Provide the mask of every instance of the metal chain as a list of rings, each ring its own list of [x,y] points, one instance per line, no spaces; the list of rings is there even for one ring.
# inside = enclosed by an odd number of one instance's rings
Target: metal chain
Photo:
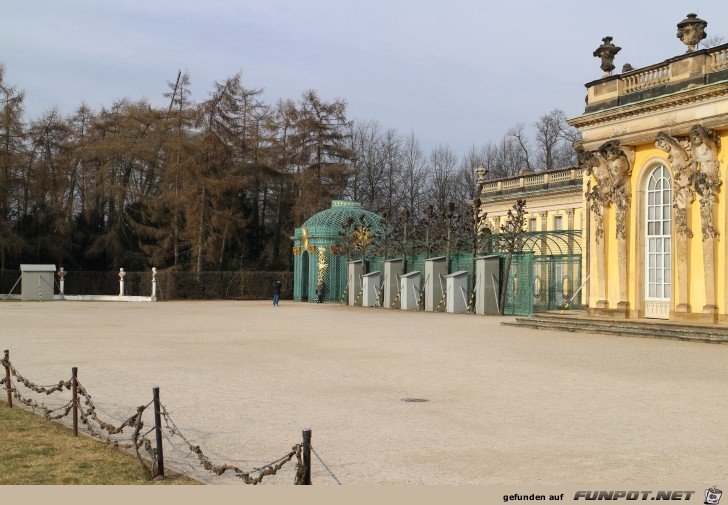
[[[117,427],[100,419],[96,413],[97,408],[91,397],[83,386],[77,382],[77,389],[79,396],[85,397],[84,404],[88,407],[85,409],[80,407],[79,411],[83,413],[82,418],[90,418],[97,422],[101,429],[105,430],[111,435],[121,433],[127,426],[131,427],[135,421],[137,414],[133,415]]]
[[[151,478],[155,478],[156,458],[156,450],[151,446],[151,442],[144,437],[140,438],[139,433],[143,426],[142,416],[144,411],[148,405],[146,406],[139,406],[137,409],[137,413],[135,416],[135,429],[132,438],[133,446],[138,460],[143,469],[149,474]],[[139,447],[144,447],[145,449],[151,457],[152,464],[151,468],[146,465],[139,452]]]
[[[312,446],[311,450],[319,461],[333,478],[336,482],[338,485],[342,485],[338,478],[336,477],[326,464],[320,457],[316,452]]]
[[[67,416],[72,408],[72,401],[63,406],[52,409],[47,407],[41,403],[39,404],[36,400],[29,398],[24,398],[16,386],[15,388],[11,380],[11,386],[13,397],[19,401],[20,403],[33,409],[39,409],[48,420],[57,420]],[[64,410],[60,414],[52,415],[51,414],[60,410]]]
[[[65,381],[61,380],[57,384],[44,386],[37,385],[20,374],[10,362],[10,361],[3,358],[0,362],[3,366],[8,368],[13,376],[22,384],[29,389],[33,390],[34,392],[49,395],[55,392],[64,390],[64,388],[70,390],[71,386],[71,380]]]
[[[228,464],[214,465],[211,461],[203,452],[199,446],[193,446],[179,430],[167,411],[165,406],[162,406],[162,416],[164,417],[166,426],[172,435],[177,435],[182,439],[192,452],[196,454],[201,465],[208,471],[217,475],[221,475],[229,470],[235,473],[235,476],[241,479],[245,484],[256,485],[262,481],[265,476],[274,475],[289,461],[296,455],[298,458],[299,465],[303,465],[300,455],[300,444],[293,446],[292,451],[278,459],[272,462],[247,472],[233,465]],[[250,477],[254,473],[258,473],[258,477]]]
[[[154,428],[139,436],[144,424],[142,420],[143,413],[154,401],[137,408],[137,413],[124,421],[117,427],[100,419],[96,413],[97,408],[111,417],[115,417],[96,406],[93,400],[83,385],[76,381],[78,395],[84,397],[84,406],[78,409],[80,420],[90,435],[116,447],[134,448],[138,461],[144,469],[153,479],[157,474],[156,461],[157,450],[153,447],[151,441],[146,437]],[[191,453],[195,453],[204,469],[219,476],[231,469],[244,483],[255,485],[261,482],[265,476],[274,475],[295,456],[297,460],[295,483],[302,484],[306,469],[302,461],[301,444],[294,445],[291,451],[280,458],[247,472],[233,465],[214,465],[198,446],[193,446],[181,433],[163,405],[162,412],[167,428],[173,436],[177,435],[184,441]],[[68,415],[73,407],[73,399],[61,407],[49,408],[33,399],[23,397],[11,379],[9,387],[14,397],[22,404],[35,409],[40,409],[48,420],[56,420]],[[62,381],[55,385],[41,386],[35,384],[20,374],[7,359],[1,359],[0,363],[7,368],[19,382],[36,393],[49,395],[53,393],[72,389],[72,380]],[[109,436],[121,433],[125,428],[134,426],[131,444],[123,444]],[[152,461],[151,468],[146,465],[139,452],[142,447],[146,450]],[[95,422],[101,431],[106,431],[109,435],[104,435],[95,429],[91,422]],[[336,481],[340,483],[317,454],[316,455]],[[5,385],[6,378],[0,379],[0,385]],[[258,473],[257,478],[250,475]],[[60,410],[60,414],[52,415]]]
[[[90,395],[83,388],[83,394],[79,393],[81,396],[85,396],[93,405],[95,410],[97,410],[116,421],[122,423],[126,423],[130,419],[123,420],[116,415],[112,414],[104,409],[99,405],[94,402]],[[77,383],[78,385],[78,380]]]

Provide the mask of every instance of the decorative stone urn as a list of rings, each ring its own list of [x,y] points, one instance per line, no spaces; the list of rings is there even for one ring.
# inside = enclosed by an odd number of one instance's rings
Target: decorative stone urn
[[[482,185],[483,185],[487,182],[486,180],[486,176],[488,172],[488,170],[482,165],[478,166],[475,170],[477,177],[477,184]]]
[[[602,62],[600,67],[604,72],[603,77],[607,77],[610,76],[615,67],[613,63],[615,55],[621,50],[621,47],[616,46],[611,42],[614,37],[607,36],[602,39],[603,43],[594,51],[593,56],[601,58]]]
[[[708,23],[698,17],[695,13],[688,14],[686,19],[677,24],[677,36],[682,42],[688,46],[687,53],[691,52],[695,50],[695,47],[699,42],[707,37],[707,33],[704,31]]]

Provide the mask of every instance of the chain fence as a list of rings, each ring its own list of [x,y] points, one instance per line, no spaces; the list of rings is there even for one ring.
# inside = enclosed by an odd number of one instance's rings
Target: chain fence
[[[310,484],[311,443],[296,443],[284,455],[264,464],[258,464],[247,470],[233,463],[214,463],[199,445],[194,444],[177,426],[166,406],[158,403],[158,389],[155,388],[154,399],[121,416],[108,413],[78,380],[74,368],[70,379],[47,385],[36,384],[18,371],[12,363],[7,350],[0,364],[5,368],[5,377],[0,378],[0,384],[7,393],[7,403],[11,408],[14,401],[49,420],[72,426],[75,433],[81,432],[108,445],[132,452],[150,479],[164,477],[164,461],[171,461],[176,470],[207,484],[231,483],[224,474],[232,475],[235,481],[250,485],[260,484],[264,479],[276,475],[284,466],[295,458],[295,468],[292,476],[294,485]],[[152,426],[145,431],[144,415],[150,410],[156,419],[148,421]],[[317,455],[327,472],[340,484],[329,468]],[[147,436],[156,431],[156,444]],[[162,446],[162,439],[168,442]]]

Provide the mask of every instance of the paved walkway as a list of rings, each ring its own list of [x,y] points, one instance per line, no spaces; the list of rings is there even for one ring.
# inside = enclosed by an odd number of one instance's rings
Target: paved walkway
[[[314,448],[343,484],[520,484],[525,485],[632,484],[697,482],[710,486],[728,475],[728,439],[726,435],[728,346],[651,339],[550,332],[500,326],[501,318],[461,315],[421,313],[286,302],[276,309],[267,302],[213,302],[119,303],[107,302],[0,302],[1,348],[11,350],[12,363],[31,380],[45,385],[69,376],[71,366],[79,366],[79,378],[100,405],[111,414],[125,418],[150,399],[152,386],[159,385],[162,399],[182,431],[217,462],[231,462],[247,468],[273,461],[301,439],[301,429],[312,428]],[[313,469],[314,484],[335,484],[316,459]],[[292,484],[294,465],[288,465],[270,484]],[[169,456],[182,466],[195,461],[186,452]],[[428,399],[424,402],[404,402],[406,398]]]

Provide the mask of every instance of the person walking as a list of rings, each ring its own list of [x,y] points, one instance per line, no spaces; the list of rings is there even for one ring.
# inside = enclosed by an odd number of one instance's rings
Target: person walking
[[[323,299],[325,294],[325,285],[323,279],[321,279],[318,284],[317,287],[316,293],[318,298],[317,303],[323,303]]]
[[[282,284],[280,280],[277,280],[273,282],[273,293],[274,291],[273,300],[273,306],[279,306],[280,295],[281,295]]]

